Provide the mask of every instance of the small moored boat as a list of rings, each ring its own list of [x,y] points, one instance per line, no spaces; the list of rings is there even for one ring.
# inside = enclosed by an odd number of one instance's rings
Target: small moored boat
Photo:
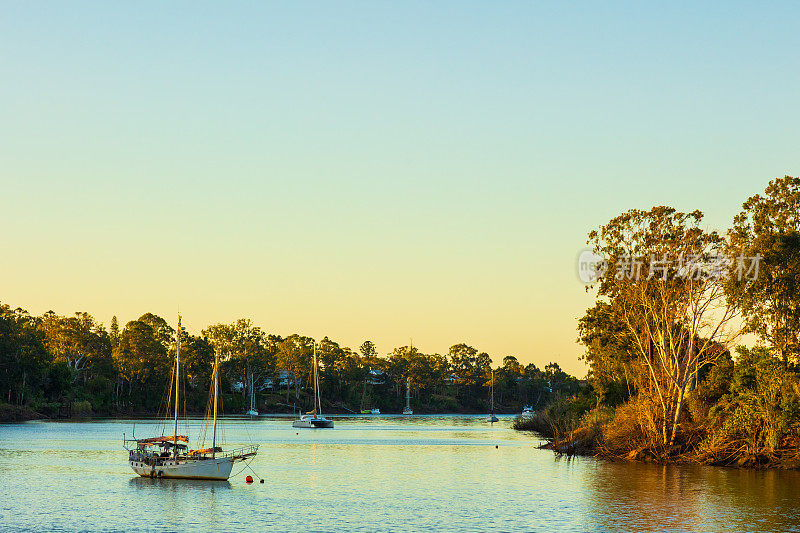
[[[319,389],[319,379],[317,366],[316,349],[316,343],[315,341],[313,355],[314,389],[314,407],[312,411],[301,416],[300,419],[294,421],[292,426],[296,428],[334,428],[334,421],[323,416],[321,412],[321,399]]]

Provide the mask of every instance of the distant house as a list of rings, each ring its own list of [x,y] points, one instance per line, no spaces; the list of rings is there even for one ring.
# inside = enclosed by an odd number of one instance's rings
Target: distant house
[[[279,371],[275,377],[267,378],[264,380],[263,389],[273,390],[277,388],[285,388],[289,386],[294,384],[294,379],[292,379],[291,374],[287,371],[283,370]]]
[[[378,369],[369,369],[368,376],[367,374],[366,381],[368,384],[375,385],[383,384],[385,381],[385,374],[382,370]]]
[[[277,388],[286,388],[287,386],[294,385],[294,381],[288,371],[279,371],[275,377],[267,377],[254,385],[257,392],[271,391]],[[241,392],[244,388],[243,382],[239,381],[235,381],[231,383],[231,387],[234,392]]]

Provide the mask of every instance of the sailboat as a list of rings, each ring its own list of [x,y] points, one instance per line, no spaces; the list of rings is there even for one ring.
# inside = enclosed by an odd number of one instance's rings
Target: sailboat
[[[174,371],[175,402],[173,435],[159,436],[142,439],[126,439],[123,435],[123,443],[129,454],[129,463],[134,472],[143,477],[198,479],[215,480],[227,480],[230,476],[233,464],[238,461],[245,461],[257,455],[258,444],[228,451],[224,451],[222,447],[217,446],[217,416],[219,389],[219,354],[215,351],[212,392],[213,397],[212,440],[211,448],[190,450],[188,436],[178,434],[179,378],[181,338],[181,320],[179,315],[177,346]]]
[[[312,411],[304,415],[301,415],[300,419],[294,421],[292,426],[296,428],[333,428],[334,424],[333,420],[323,417],[321,410],[321,398],[319,388],[319,380],[316,353],[316,343],[314,343],[313,360],[314,397],[314,407]]]
[[[251,373],[250,380],[251,380],[250,389],[251,394],[250,397],[251,400],[250,407],[246,414],[250,416],[259,416],[259,413],[255,406],[255,398],[254,381]]]
[[[413,411],[410,406],[410,394],[411,378],[409,375],[407,378],[406,405],[403,411],[403,415],[412,415]]]
[[[494,404],[493,385],[493,381],[494,371],[492,368],[491,381],[491,411],[489,417],[487,417],[487,421],[491,423],[498,422],[499,420],[494,413]]]

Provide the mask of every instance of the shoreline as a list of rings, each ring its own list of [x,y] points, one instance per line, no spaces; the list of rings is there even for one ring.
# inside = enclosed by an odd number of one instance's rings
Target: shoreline
[[[134,412],[104,413],[84,412],[67,416],[47,416],[29,408],[0,403],[0,424],[8,424],[32,421],[59,421],[105,419],[155,419],[160,417],[158,412]],[[340,417],[370,417],[393,416],[403,417],[436,416],[481,416],[487,414],[480,412],[434,412],[416,413],[412,415],[404,415],[400,412],[389,412],[378,414],[370,414],[339,412],[332,412],[325,415]],[[265,412],[253,417],[286,417],[299,416],[299,413],[285,412]],[[224,416],[248,417],[247,413],[233,412],[227,412]],[[187,413],[186,417],[200,418],[204,417],[206,413],[199,412],[195,413]],[[494,413],[499,416],[508,417],[514,417],[517,413]]]
[[[662,451],[650,448],[639,448],[627,450],[621,453],[615,453],[604,449],[597,439],[597,435],[580,428],[560,438],[545,434],[547,430],[534,429],[535,422],[524,423],[515,423],[513,429],[523,432],[534,433],[546,442],[537,448],[550,451],[559,456],[589,457],[611,462],[617,462],[685,466],[708,466],[746,470],[800,470],[800,449],[780,449],[771,454],[728,453],[724,455],[722,450],[700,450],[696,448],[699,443],[685,443],[673,446],[671,450]]]

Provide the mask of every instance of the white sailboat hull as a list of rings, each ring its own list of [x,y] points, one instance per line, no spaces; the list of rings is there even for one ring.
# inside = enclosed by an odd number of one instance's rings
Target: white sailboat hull
[[[292,426],[296,428],[334,428],[334,421],[329,419],[321,418],[302,418],[293,422]]]
[[[145,477],[197,479],[220,480],[227,480],[231,474],[234,458],[230,457],[223,457],[214,459],[178,459],[177,461],[170,459],[159,465],[153,466],[137,461],[130,461],[131,468],[139,475]]]

